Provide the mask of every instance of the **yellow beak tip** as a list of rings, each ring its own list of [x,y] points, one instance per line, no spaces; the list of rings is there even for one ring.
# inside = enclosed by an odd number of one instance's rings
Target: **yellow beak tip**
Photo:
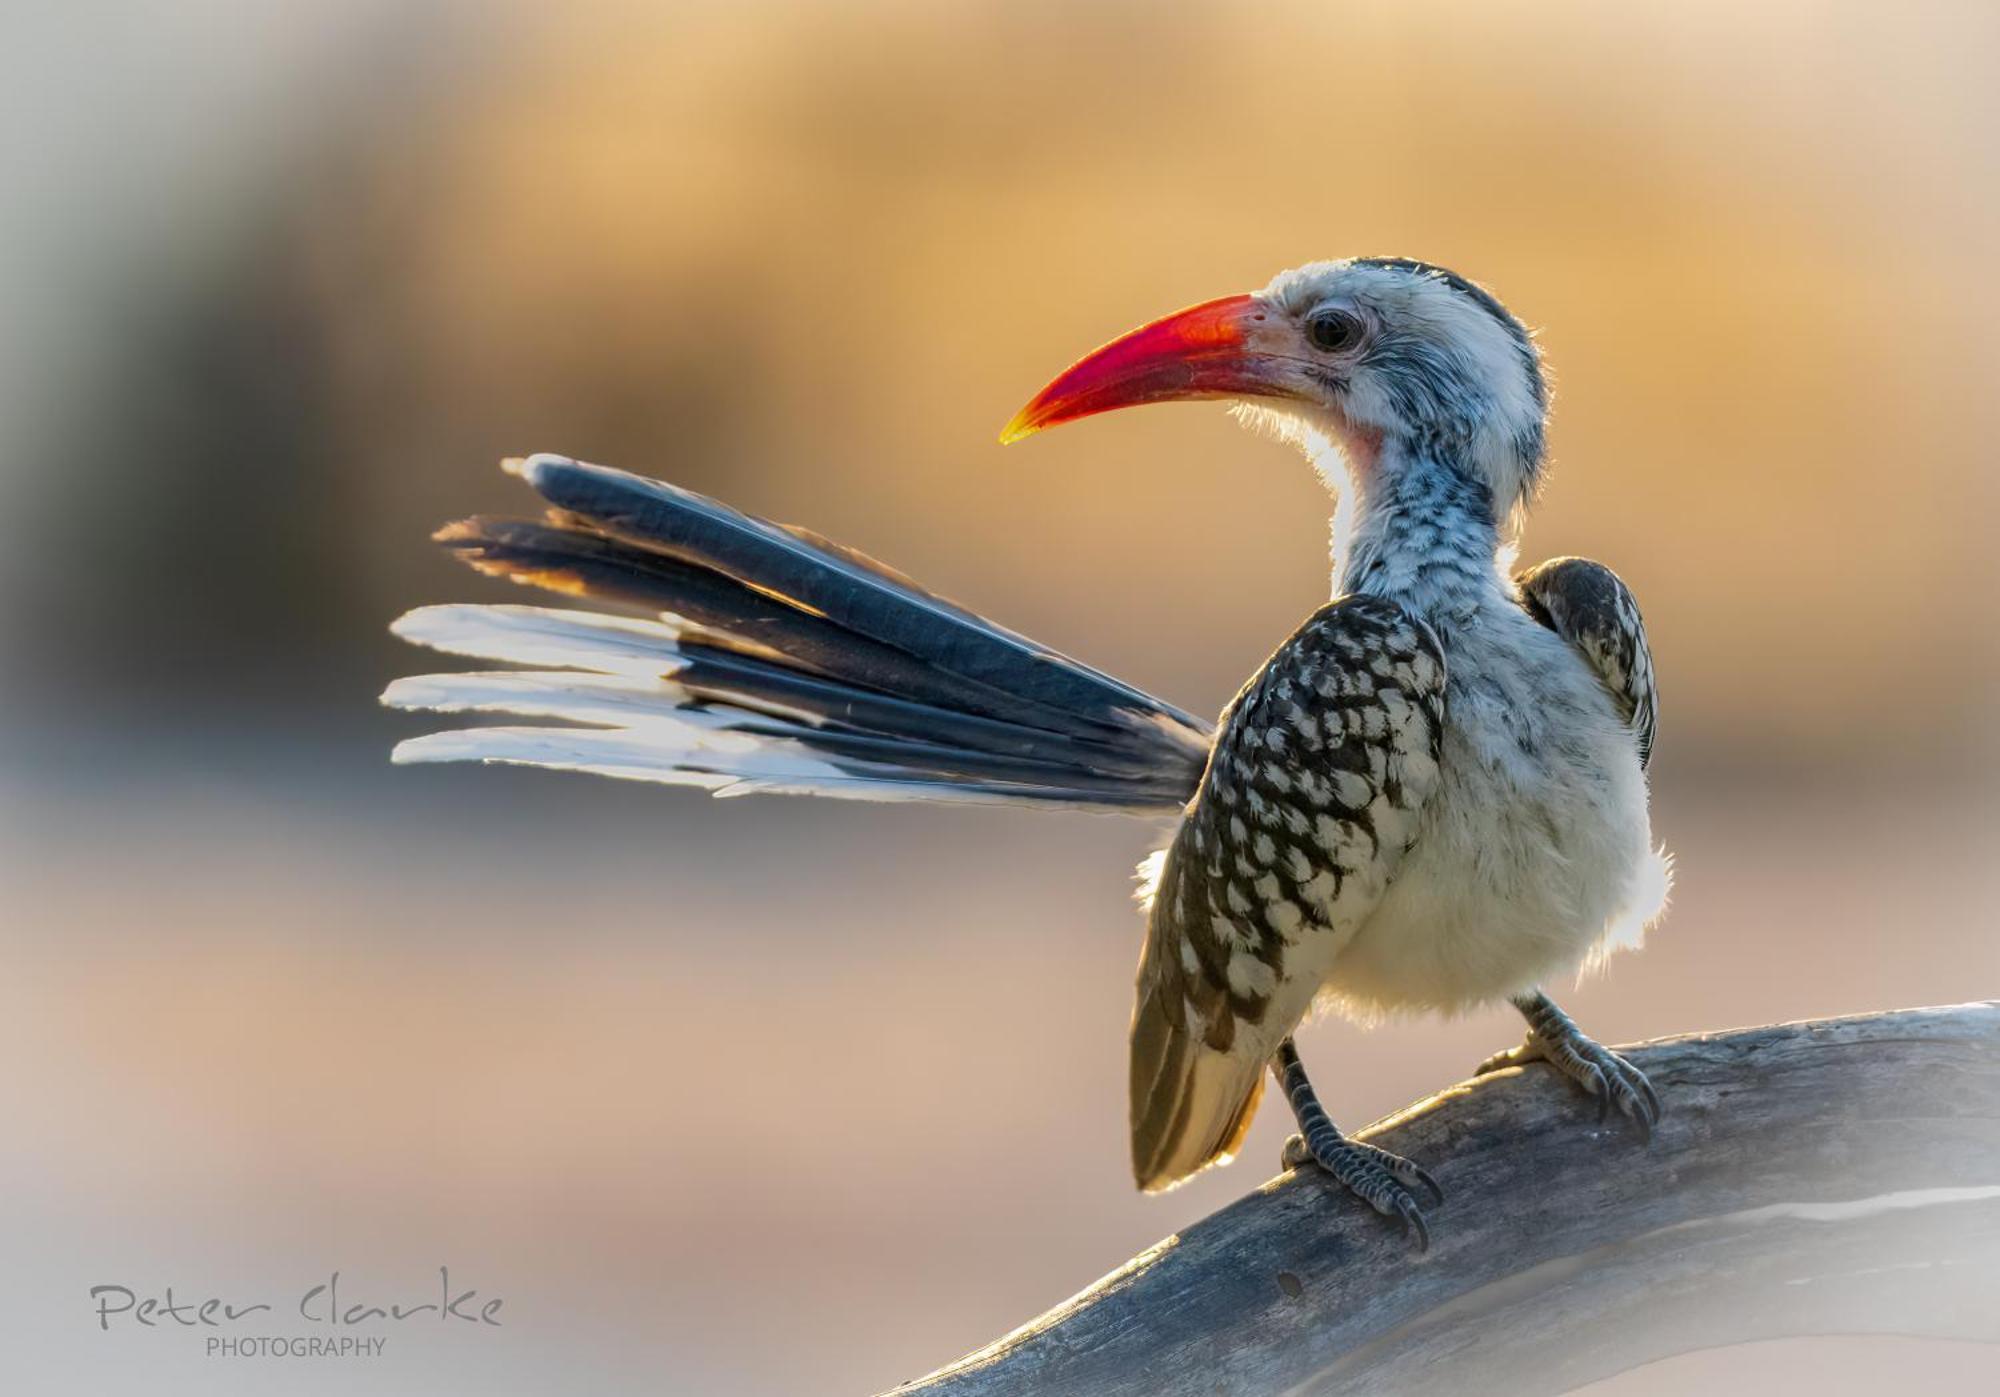
[[[1008,422],[999,435],[998,440],[1001,445],[1009,445],[1033,434],[1039,430],[1038,426],[1029,420],[1025,414],[1020,414]]]

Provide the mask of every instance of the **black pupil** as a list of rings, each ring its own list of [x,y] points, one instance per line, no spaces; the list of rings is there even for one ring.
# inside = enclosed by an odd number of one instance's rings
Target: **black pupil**
[[[1352,317],[1336,313],[1314,317],[1308,323],[1308,334],[1315,346],[1323,350],[1336,350],[1348,347],[1355,340],[1359,326]]]

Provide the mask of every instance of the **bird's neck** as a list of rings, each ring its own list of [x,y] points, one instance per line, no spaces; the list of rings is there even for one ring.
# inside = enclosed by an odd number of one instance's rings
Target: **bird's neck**
[[[1507,585],[1499,563],[1501,536],[1490,491],[1470,470],[1435,456],[1401,452],[1391,445],[1368,471],[1356,471],[1352,490],[1344,495],[1334,528],[1334,594],[1364,593],[1398,601],[1437,625],[1467,619],[1487,600],[1503,595]]]

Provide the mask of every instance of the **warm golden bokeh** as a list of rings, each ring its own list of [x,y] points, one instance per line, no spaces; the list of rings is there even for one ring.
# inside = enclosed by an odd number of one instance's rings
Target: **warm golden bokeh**
[[[1657,826],[1682,859],[1675,909],[1647,952],[1574,997],[1578,1018],[1607,1038],[1994,994],[1995,478],[2000,436],[1996,16],[1980,5],[1186,4],[331,5],[190,1],[146,15],[24,19],[0,246],[17,299],[0,357],[9,657],[0,761],[0,1110],[12,1124],[0,1146],[0,1307],[38,1332],[0,1357],[4,1390],[865,1392],[980,1344],[1267,1174],[1283,1131],[1268,1108],[1238,1166],[1163,1199],[1139,1199],[1124,1179],[1123,1037],[1137,933],[1126,872],[1154,834],[1104,818],[732,801],[525,772],[389,770],[387,748],[414,725],[370,707],[384,680],[422,661],[382,629],[415,602],[515,596],[442,560],[425,537],[452,516],[527,506],[498,458],[546,448],[663,476],[867,549],[946,593],[1196,711],[1211,711],[1326,589],[1327,498],[1304,464],[1205,405],[1148,408],[997,447],[1008,414],[1080,353],[1163,311],[1256,286],[1288,263],[1356,253],[1416,254],[1483,280],[1541,331],[1557,384],[1553,478],[1524,554],[1588,553],[1616,566],[1643,601],[1663,678]],[[358,1373],[218,1367],[178,1334],[98,1335],[84,1293],[104,1279],[255,1293],[333,1268],[386,1287],[444,1262],[508,1296],[516,1321],[492,1343],[415,1340]],[[1457,1023],[1314,1029],[1310,1050],[1335,1115],[1357,1122],[1457,1076],[1519,1027],[1499,1013]],[[1704,1390],[1810,1361],[1821,1392],[1859,1391],[1875,1366],[1818,1354],[1699,1369]],[[1963,1370],[1951,1352],[1887,1351],[1912,1387]]]
[[[1985,385],[2000,360],[2000,299],[1983,257],[1996,212],[1982,97],[1921,66],[1990,36],[1991,20],[1941,11],[1928,31],[1833,22],[1822,12],[1722,8],[1649,26],[1593,6],[1420,10],[1299,5],[1247,25],[1222,9],[1151,24],[1143,7],[997,7],[978,20],[893,7],[748,8],[731,19],[579,22],[560,45],[525,50],[472,100],[343,195],[381,211],[366,270],[352,265],[352,216],[325,223],[324,274],[373,286],[400,317],[354,316],[344,330],[364,462],[384,454],[383,391],[407,407],[386,419],[401,445],[411,416],[445,434],[421,488],[486,463],[468,437],[539,430],[530,443],[675,474],[883,551],[909,568],[1081,647],[1112,631],[1112,666],[1213,698],[1315,590],[1324,509],[1307,474],[1199,407],[1123,420],[1000,458],[991,435],[1029,391],[1092,344],[1190,300],[1251,287],[1300,259],[1382,251],[1428,256],[1487,281],[1539,327],[1559,385],[1555,486],[1527,541],[1532,553],[1589,549],[1631,572],[1653,619],[1681,727],[1728,745],[1844,748],[1856,713],[1911,702],[1909,675],[1925,674],[1922,727],[1974,734],[1991,692],[1993,646],[1974,639],[1995,574],[1980,522],[1997,497],[1986,456],[2000,413]],[[1173,664],[1154,634],[1170,618],[1244,636],[1243,651]]]

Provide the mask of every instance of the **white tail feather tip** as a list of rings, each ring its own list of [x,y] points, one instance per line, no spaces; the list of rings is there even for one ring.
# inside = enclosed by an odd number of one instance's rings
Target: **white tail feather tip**
[[[455,604],[422,607],[408,612],[391,624],[391,632],[405,641],[446,653],[491,661],[637,676],[659,676],[679,668],[678,630],[664,622],[579,611],[527,606]]]

